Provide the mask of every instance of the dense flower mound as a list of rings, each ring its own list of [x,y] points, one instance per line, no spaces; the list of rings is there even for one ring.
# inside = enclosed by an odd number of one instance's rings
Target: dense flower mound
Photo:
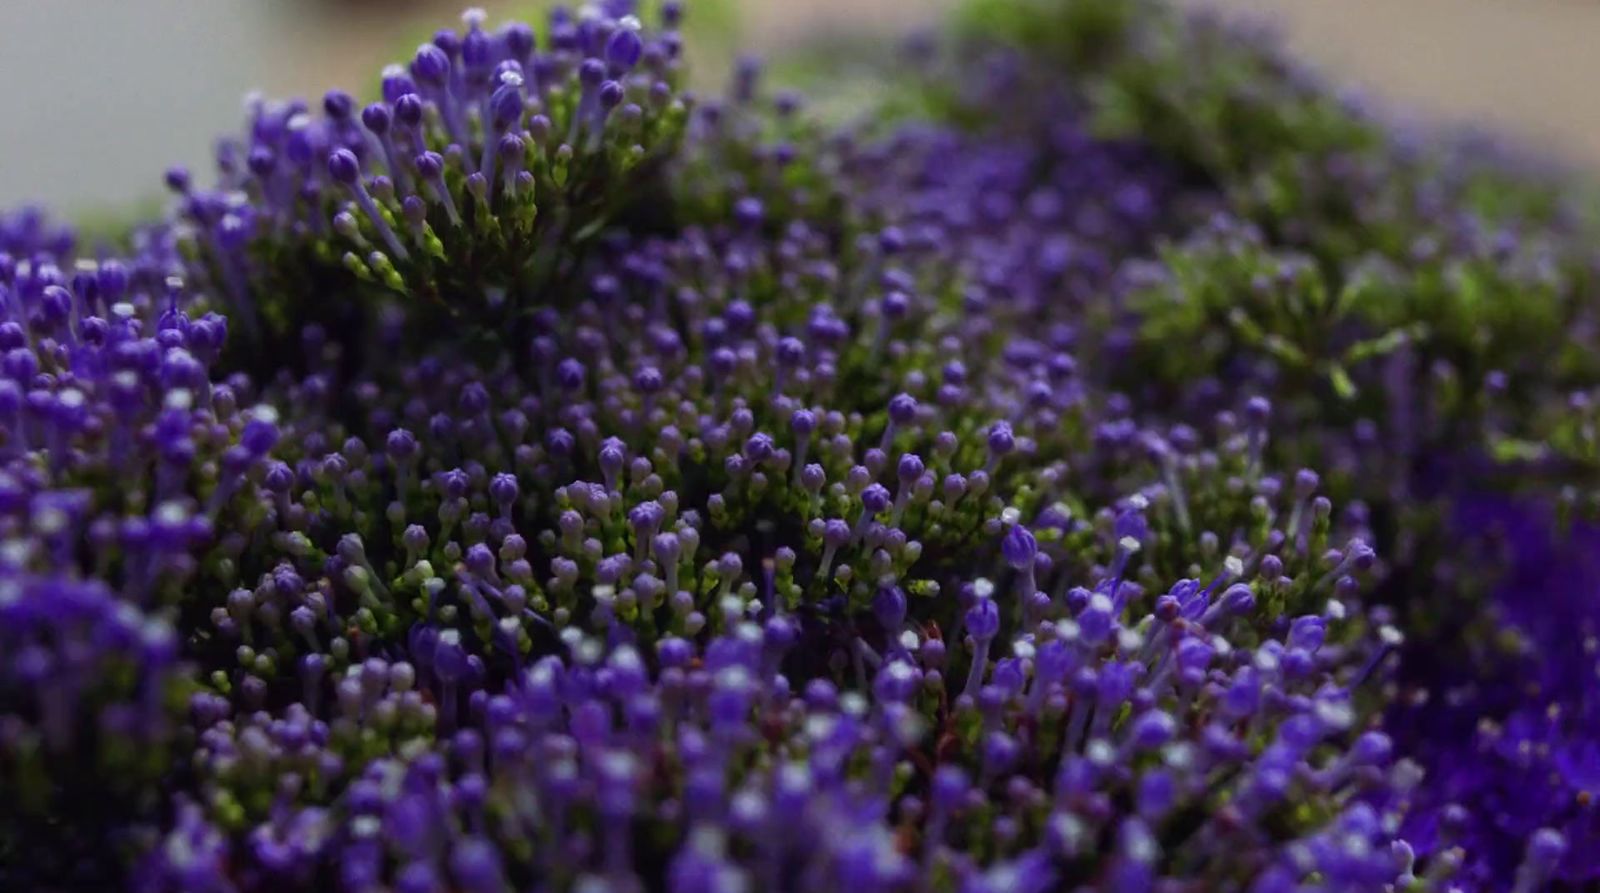
[[[1496,595],[1499,612],[1527,636],[1509,653],[1492,652],[1477,657],[1495,673],[1463,677],[1457,673],[1423,672],[1432,695],[1400,714],[1395,728],[1419,740],[1418,751],[1439,768],[1431,778],[1430,800],[1446,807],[1417,812],[1407,836],[1425,845],[1458,847],[1474,855],[1467,867],[1468,879],[1486,888],[1513,874],[1525,847],[1541,840],[1540,827],[1559,828],[1565,843],[1564,873],[1577,879],[1594,874],[1599,830],[1591,803],[1600,769],[1593,730],[1600,721],[1592,682],[1600,668],[1593,600],[1597,585],[1595,529],[1590,523],[1556,536],[1547,506],[1481,497],[1462,505],[1457,522],[1471,531],[1471,540],[1503,563],[1505,585]],[[1479,802],[1491,820],[1475,819],[1459,805]]]
[[[168,175],[186,225],[182,248],[213,299],[228,309],[250,345],[278,343],[312,320],[352,325],[349,304],[404,296],[410,313],[481,325],[503,324],[519,304],[507,296],[537,291],[568,270],[609,212],[636,192],[641,172],[657,164],[680,137],[687,108],[676,88],[680,66],[679,9],[668,3],[660,32],[645,31],[633,16],[553,14],[541,45],[533,28],[516,22],[490,33],[482,13],[473,12],[462,31],[442,30],[406,64],[383,70],[380,100],[363,107],[341,90],[327,93],[317,111],[300,102],[252,101],[246,135],[219,141],[217,185],[201,189],[181,170]]]
[[[1103,132],[1136,134],[1228,197],[1226,213],[1163,249],[1160,262],[1129,267],[1136,285],[1121,306],[1134,315],[1134,357],[1118,375],[1141,415],[1183,420],[1205,419],[1242,389],[1272,396],[1276,412],[1267,454],[1286,464],[1314,464],[1336,500],[1364,507],[1386,564],[1374,597],[1401,610],[1412,646],[1389,721],[1401,752],[1417,755],[1433,781],[1414,802],[1407,836],[1428,867],[1468,889],[1538,889],[1548,882],[1580,886],[1596,881],[1592,748],[1600,733],[1589,695],[1596,670],[1590,628],[1600,602],[1586,552],[1595,495],[1591,398],[1596,384],[1593,226],[1582,212],[1583,186],[1482,140],[1454,140],[1401,125],[1335,96],[1260,42],[1223,22],[1183,19],[1158,3],[1024,2],[975,6],[967,37],[984,52],[1020,46],[1048,80],[1068,83]],[[935,79],[937,100],[965,118],[975,104]],[[1202,64],[1213,76],[1186,76]]]
[[[723,97],[686,89],[679,6],[610,2],[493,29],[476,10],[383,74],[377,101],[251,102],[245,132],[220,142],[215,177],[171,171],[172,213],[93,250],[34,211],[0,217],[0,785],[0,888],[168,891],[894,891],[1535,889],[1595,873],[1595,594],[1583,487],[1595,442],[1582,423],[1592,361],[1560,327],[1583,327],[1578,222],[1502,237],[1545,208],[1535,191],[1496,210],[1471,205],[1499,169],[1473,157],[1419,158],[1230,34],[1131,15],[1146,4],[1028,0],[948,50],[917,47],[924,117],[828,128],[743,61]],[[1236,79],[1186,81],[1166,71],[1175,54],[1213,55],[1288,97],[1238,98]],[[1394,186],[1381,203],[1328,209],[1284,185],[1321,178]],[[1224,132],[1206,118],[1220,102],[1254,123],[1305,98],[1317,131]],[[1159,127],[1138,117],[1210,85],[1184,119]],[[1065,45],[1041,49],[1036,17],[1066,15]],[[1108,103],[1139,127],[1108,137]]]

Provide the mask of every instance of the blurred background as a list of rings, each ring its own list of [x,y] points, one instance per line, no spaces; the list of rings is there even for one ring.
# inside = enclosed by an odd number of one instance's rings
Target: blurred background
[[[174,162],[204,167],[214,135],[238,127],[245,93],[316,96],[330,86],[364,92],[381,66],[471,5],[485,6],[496,19],[531,7],[529,0],[144,0],[0,0],[0,207],[35,200],[81,216],[122,210],[157,197],[161,171]],[[1343,83],[1426,118],[1504,130],[1548,156],[1600,168],[1600,2],[1569,0],[1182,0],[1264,20],[1278,28],[1294,52]],[[950,0],[687,0],[698,39],[723,56],[737,49],[769,54],[813,39],[891,35],[935,20]]]

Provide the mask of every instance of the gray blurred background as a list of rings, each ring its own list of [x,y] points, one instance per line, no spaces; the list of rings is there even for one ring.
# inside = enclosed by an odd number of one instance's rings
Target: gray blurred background
[[[237,127],[245,93],[315,96],[328,87],[365,90],[381,65],[439,25],[454,22],[463,0],[344,0],[0,0],[0,207],[39,200],[70,213],[94,215],[158,196],[161,171],[174,161],[204,167],[214,135]],[[1441,121],[1473,123],[1510,132],[1546,154],[1600,168],[1600,3],[1574,0],[1186,0],[1276,22],[1294,52],[1336,77],[1392,104]],[[936,19],[944,0],[690,0],[690,15],[709,2],[719,43],[769,53],[820,35],[892,34]],[[528,0],[478,2],[498,17],[531,7]]]

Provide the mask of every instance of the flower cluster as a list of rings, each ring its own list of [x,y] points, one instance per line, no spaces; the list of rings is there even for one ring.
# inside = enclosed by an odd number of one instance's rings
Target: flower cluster
[[[1573,305],[1567,228],[1538,243],[1465,234],[1403,264],[1377,237],[1333,284],[1330,241],[1369,228],[1304,206],[1268,219],[1234,181],[1282,152],[1321,162],[1367,124],[1316,105],[1328,129],[1311,148],[1253,129],[1198,166],[1182,129],[1100,137],[1106,84],[1155,103],[1164,49],[1133,38],[1144,3],[1019,2],[1007,22],[1066,9],[1069,45],[1041,54],[1034,38],[916,57],[940,89],[926,119],[830,128],[742,61],[723,98],[685,89],[678,3],[639,16],[628,1],[555,11],[539,30],[470,13],[382,75],[379,101],[250,102],[246,132],[220,142],[214,186],[175,169],[171,213],[96,251],[34,211],[0,217],[0,776],[15,797],[0,811],[0,887],[184,891],[647,891],[1437,890],[1589,878],[1595,701],[1576,676],[1593,669],[1595,629],[1574,648],[1593,589],[1527,502],[1473,501],[1460,488],[1482,443],[1523,457],[1551,431],[1542,463],[1586,465],[1593,439],[1552,411],[1526,358],[1554,342],[1545,317]],[[1438,587],[1454,610],[1504,577],[1547,594],[1557,614],[1506,601],[1521,652],[1428,624],[1410,587]],[[1484,651],[1536,694],[1419,665],[1407,640]],[[1398,189],[1406,213],[1467,201],[1466,180]],[[1524,313],[1495,303],[1543,285],[1546,298]],[[1491,829],[1459,808],[1472,799],[1492,806]],[[1582,382],[1588,360],[1574,355],[1561,385]],[[1440,551],[1470,541],[1478,556],[1443,561]],[[1197,27],[1206,53],[1235,46]]]
[[[1457,848],[1468,856],[1466,871],[1469,881],[1487,889],[1512,876],[1529,845],[1549,847],[1551,866],[1572,881],[1594,877],[1600,828],[1592,801],[1597,784],[1596,730],[1600,712],[1591,681],[1600,670],[1594,599],[1600,580],[1594,563],[1596,530],[1589,522],[1560,533],[1548,506],[1500,497],[1480,497],[1463,503],[1454,520],[1468,541],[1494,558],[1502,582],[1489,609],[1498,621],[1512,624],[1521,634],[1507,643],[1492,643],[1472,656],[1490,672],[1465,675],[1416,666],[1391,726],[1395,732],[1417,742],[1416,751],[1435,769],[1426,799],[1434,808],[1416,811],[1407,835],[1420,847]],[[1493,821],[1476,818],[1463,806],[1477,803]]]
[[[437,324],[501,325],[529,307],[522,298],[562,279],[600,224],[621,205],[636,200],[640,185],[680,139],[687,111],[681,95],[679,5],[667,2],[661,11],[661,30],[647,31],[632,14],[555,12],[542,36],[521,22],[490,30],[481,11],[467,15],[464,30],[441,30],[408,61],[383,69],[380,100],[363,106],[347,92],[329,91],[317,110],[302,101],[251,100],[246,134],[218,142],[216,185],[200,186],[181,168],[168,173],[167,184],[179,197],[180,248],[213,302],[227,309],[248,345],[258,350],[280,345],[309,320],[348,326],[372,319],[360,306],[401,296],[414,316],[430,310]]]
[[[1045,2],[988,4],[968,25],[969,52],[1023,54],[1067,81],[1105,129],[1145,137],[1227,196],[1226,211],[1163,248],[1158,259],[1127,266],[1133,361],[1115,372],[1140,411],[1178,420],[1206,418],[1242,387],[1273,397],[1276,410],[1267,455],[1280,464],[1315,464],[1334,498],[1366,507],[1387,564],[1374,596],[1400,610],[1414,646],[1389,723],[1403,752],[1415,754],[1432,774],[1427,796],[1414,803],[1407,834],[1425,864],[1471,889],[1539,889],[1546,881],[1594,882],[1592,744],[1600,735],[1586,681],[1595,678],[1591,620],[1598,606],[1584,550],[1595,499],[1591,397],[1595,387],[1592,229],[1576,211],[1580,185],[1485,141],[1442,139],[1335,96],[1257,39],[1223,22],[1184,19],[1154,3]],[[1131,330],[1114,317],[1098,334],[1121,341]],[[1218,72],[1216,77],[1184,77],[1199,61]],[[941,89],[961,107],[973,105],[959,90]]]

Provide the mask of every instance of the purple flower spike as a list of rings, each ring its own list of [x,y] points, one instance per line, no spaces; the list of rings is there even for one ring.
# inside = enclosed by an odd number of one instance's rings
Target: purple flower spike
[[[1020,525],[1015,525],[1007,532],[1002,541],[1002,553],[1007,563],[1017,570],[1031,569],[1035,557],[1038,552],[1037,543],[1032,533],[1026,528]]]
[[[636,31],[630,28],[622,27],[613,32],[605,47],[605,57],[613,72],[620,73],[630,70],[637,64],[643,51],[643,42]]]
[[[329,155],[327,162],[328,172],[331,178],[349,188],[360,207],[396,258],[403,260],[409,259],[409,255],[361,180],[360,162],[352,152],[346,149],[338,149]]]
[[[348,186],[352,186],[358,183],[361,175],[360,163],[354,154],[346,149],[338,149],[328,157],[327,168],[330,175],[335,181]]]
[[[418,175],[427,186],[434,201],[444,206],[452,226],[460,226],[462,221],[449,188],[443,176],[445,165],[444,157],[435,152],[429,151],[416,156],[414,163]]]
[[[990,645],[998,634],[1000,622],[999,608],[991,598],[980,597],[974,606],[967,611],[964,617],[966,630],[974,643],[974,652],[972,662],[963,692],[966,697],[974,697],[981,686],[986,671]]]

